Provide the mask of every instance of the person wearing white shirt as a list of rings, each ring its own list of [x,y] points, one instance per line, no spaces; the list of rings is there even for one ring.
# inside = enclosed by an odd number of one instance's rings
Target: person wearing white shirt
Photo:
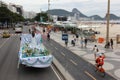
[[[98,45],[94,45],[93,49],[94,53],[95,61],[97,57],[98,52],[99,54],[99,50],[97,46]]]

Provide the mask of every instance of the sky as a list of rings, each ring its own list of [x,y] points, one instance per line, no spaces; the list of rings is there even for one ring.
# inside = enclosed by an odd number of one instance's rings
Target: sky
[[[79,11],[88,16],[97,15],[102,16],[100,17],[104,17],[105,16],[107,12],[107,8],[108,0],[50,0],[50,9],[64,9],[71,12],[73,8],[77,8]],[[27,11],[32,11],[37,12],[37,13],[41,11],[45,11],[48,10],[48,0],[1,0],[4,1],[6,3],[13,3],[18,5],[22,5],[24,10]],[[120,0],[110,0],[110,13],[114,14],[120,17]]]

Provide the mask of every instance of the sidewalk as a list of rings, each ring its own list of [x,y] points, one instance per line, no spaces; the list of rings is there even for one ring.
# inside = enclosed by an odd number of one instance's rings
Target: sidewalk
[[[65,47],[69,50],[70,50],[75,54],[81,57],[85,60],[93,64],[94,66],[95,62],[94,59],[94,55],[92,51],[94,45],[96,44],[98,47],[100,51],[100,52],[104,52],[106,56],[105,61],[105,62],[104,66],[103,66],[107,73],[114,77],[118,80],[120,80],[120,63],[119,65],[120,61],[120,49],[119,51],[120,45],[116,46],[117,45],[114,45],[114,49],[113,50],[111,49],[105,49],[104,46],[105,43],[101,44],[92,42],[90,43],[88,43],[87,48],[81,48],[80,41],[76,42],[76,46],[72,46],[71,43],[71,39],[72,41],[73,35],[71,34],[69,34],[68,47],[65,46],[65,42],[63,41],[62,40],[62,33],[60,32],[51,32],[50,35],[51,39],[52,39],[60,44],[64,47]],[[42,30],[41,28],[40,30]]]
[[[81,57],[87,61],[93,64],[93,66],[95,62],[94,61],[94,55],[92,51],[94,45],[96,44],[98,47],[100,51],[100,52],[104,52],[106,56],[105,61],[105,63],[103,67],[104,67],[107,73],[114,77],[118,80],[120,80],[120,63],[119,65],[120,61],[120,49],[119,51],[120,45],[116,46],[118,45],[114,45],[114,49],[113,50],[111,49],[105,49],[104,46],[105,43],[99,44],[101,43],[93,43],[95,42],[88,43],[87,48],[81,48],[80,41],[76,42],[76,46],[72,46],[71,43],[71,41],[73,37],[74,36],[69,34],[68,48],[67,46],[67,48],[73,52],[75,54]],[[51,32],[51,39],[52,39],[61,44],[61,45],[65,47],[65,44],[63,40],[62,42],[62,33],[60,32],[55,32],[57,33]]]

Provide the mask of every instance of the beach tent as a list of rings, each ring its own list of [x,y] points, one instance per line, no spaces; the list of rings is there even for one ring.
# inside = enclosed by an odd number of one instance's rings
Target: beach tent
[[[65,26],[61,23],[54,23],[53,25],[56,27],[63,27]]]
[[[91,25],[90,28],[100,28],[100,26],[96,25]]]
[[[100,26],[96,25],[78,25],[77,29],[78,28],[100,28]]]
[[[54,26],[61,27],[65,27],[63,28],[68,27],[77,27],[77,24],[70,22],[58,22],[54,23]]]
[[[68,23],[64,24],[64,27],[77,27],[77,25],[72,23]]]
[[[78,25],[77,29],[78,28],[90,28],[90,26],[86,25]]]

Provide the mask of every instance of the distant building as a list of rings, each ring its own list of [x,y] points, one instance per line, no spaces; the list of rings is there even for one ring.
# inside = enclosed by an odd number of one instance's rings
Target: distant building
[[[51,15],[51,17],[53,20],[53,22],[60,21],[67,21],[68,19],[68,17],[63,16]]]
[[[13,3],[9,3],[8,8],[9,10],[15,13],[19,14],[23,16],[23,6],[14,4]]]
[[[83,21],[89,21],[94,19],[95,18],[90,18],[82,17],[78,20]]]
[[[75,13],[74,15],[74,19],[77,20],[79,20],[80,16],[79,17],[80,14],[79,13]]]
[[[24,11],[23,17],[26,19],[30,19],[34,18],[37,14],[36,13],[31,11],[31,12]]]
[[[11,12],[16,13],[22,15],[24,18],[29,19],[27,18],[31,19],[35,17],[36,15],[36,13],[31,11],[32,12],[28,12],[23,10],[23,6],[14,4],[12,3],[7,4],[2,1],[0,1],[0,7],[3,6],[7,7]]]
[[[56,22],[57,21],[57,17],[59,16],[56,15],[54,15],[52,16],[53,22]]]
[[[74,22],[79,21],[89,21],[94,20],[94,18],[84,17],[80,17],[80,16],[75,14],[74,16],[63,17],[63,16],[52,15],[53,22],[60,21],[70,21]],[[65,18],[64,20],[62,19]]]
[[[16,8],[10,5],[8,5],[8,9],[14,13],[18,13],[17,12]]]
[[[69,15],[67,20],[69,21],[72,21],[72,17],[70,16]]]

